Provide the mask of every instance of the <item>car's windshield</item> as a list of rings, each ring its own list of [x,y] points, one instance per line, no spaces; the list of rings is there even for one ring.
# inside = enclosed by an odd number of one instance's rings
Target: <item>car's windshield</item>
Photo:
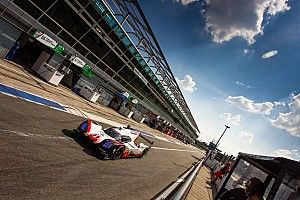
[[[115,131],[111,128],[104,130],[105,133],[111,137],[117,139],[115,140],[120,140],[121,138],[120,134]]]

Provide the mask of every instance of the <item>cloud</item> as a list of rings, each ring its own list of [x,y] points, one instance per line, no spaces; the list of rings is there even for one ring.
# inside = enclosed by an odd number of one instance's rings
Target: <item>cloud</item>
[[[248,144],[252,144],[254,137],[255,136],[251,133],[247,133],[249,132],[242,131],[239,135],[239,138],[244,141],[248,143]]]
[[[290,150],[288,149],[277,149],[279,150],[275,150],[273,155],[277,157],[284,157],[289,159],[300,158],[300,156],[297,149]]]
[[[253,113],[267,115],[269,115],[272,110],[273,110],[274,104],[270,102],[255,103],[254,101],[242,96],[228,96],[226,100],[225,101],[230,103],[242,110],[249,111],[247,112]]]
[[[274,105],[277,106],[285,106],[286,105],[285,102],[279,101],[278,102],[274,102]]]
[[[290,134],[294,136],[300,137],[300,93],[297,95],[292,95],[292,99],[291,103],[288,104],[290,111],[291,112],[283,113],[279,113],[278,117],[274,120],[270,120],[272,125],[275,127],[285,130]]]
[[[173,0],[173,2],[177,2],[183,4],[183,5],[187,5],[194,2],[199,1],[197,0]]]
[[[234,82],[238,85],[240,85],[244,86],[245,84],[238,81]]]
[[[191,76],[192,75],[185,75],[185,78],[181,80],[178,78],[177,77],[175,78],[180,88],[181,88],[186,91],[193,92],[197,90],[195,81],[193,79]]]
[[[252,86],[244,84],[244,83],[238,81],[234,82],[238,85],[244,86],[250,89],[251,87],[252,89]]]
[[[270,18],[278,13],[286,11],[290,9],[288,4],[288,0],[228,0],[224,1],[220,0],[205,0],[207,8],[203,15],[206,21],[206,28],[212,36],[214,42],[221,43],[230,40],[235,37],[240,37],[246,40],[250,44],[255,43],[255,36],[259,34],[263,34],[264,25],[263,25],[264,17]]]
[[[239,125],[241,121],[241,115],[236,115],[234,116],[230,113],[224,113],[220,115],[220,117],[226,120],[232,124],[235,125]]]
[[[255,50],[247,48],[248,49],[244,49],[243,51],[244,55],[254,55],[255,51]]]
[[[263,60],[264,59],[267,59],[272,57],[278,54],[278,51],[277,50],[274,50],[267,52],[262,55]]]

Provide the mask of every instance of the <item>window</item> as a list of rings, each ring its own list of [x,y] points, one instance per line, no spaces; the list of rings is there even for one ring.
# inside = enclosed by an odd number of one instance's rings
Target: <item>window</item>
[[[78,0],[78,1],[84,8],[89,2],[89,0]]]
[[[81,8],[79,4],[73,0],[69,0],[69,2],[76,8],[74,9],[80,10]]]
[[[89,26],[85,23],[71,7],[65,2],[63,0],[59,0],[59,1],[55,3],[51,9],[47,12],[53,19],[63,27],[73,36],[78,39],[79,39],[89,30]]]
[[[81,13],[84,18],[89,22],[89,24],[93,25],[94,23],[94,21],[84,12]]]
[[[100,20],[98,23],[101,28],[107,33],[111,31],[111,29],[107,23],[106,24],[105,20]]]
[[[98,67],[103,71],[107,70],[108,67],[101,62],[100,61],[97,65],[97,67]]]
[[[92,16],[92,17],[95,21],[99,21],[101,18],[101,16],[95,8],[90,4],[86,7],[87,12]]]
[[[117,72],[124,64],[113,52],[108,53],[103,59],[102,59],[106,64],[110,66],[110,68]]]
[[[76,50],[84,56],[88,53],[88,50],[79,43],[76,43],[76,45],[74,47]]]
[[[41,16],[42,12],[43,11],[41,11],[35,6],[30,2],[29,1],[19,0],[14,0],[14,3],[28,14],[34,18],[34,19],[38,19]]]
[[[107,68],[105,72],[106,73],[110,76],[113,76],[115,74],[114,70],[113,72],[110,68]]]
[[[45,11],[51,6],[54,1],[44,0],[31,0],[32,2],[42,10]]]
[[[144,82],[137,77],[131,81],[130,84],[132,86],[137,90],[140,91],[141,88],[145,85]]]
[[[42,16],[40,20],[38,21],[42,24],[55,34],[57,34],[61,29],[58,25],[49,18],[48,17],[44,15],[45,16]]]
[[[102,40],[93,30],[91,30],[80,40],[82,44],[88,48],[91,51],[99,58],[103,57],[110,49]]]
[[[118,73],[125,81],[130,82],[135,76],[136,78],[136,76],[132,70],[130,70],[127,66],[125,67]]]
[[[73,37],[63,30],[59,33],[59,34],[58,36],[67,43],[71,46],[73,46],[76,41]]]
[[[118,43],[120,40],[118,36],[113,32],[112,31],[109,35],[109,37],[115,42],[113,43]]]
[[[121,139],[121,135],[115,131],[111,128],[104,130],[105,133],[111,137],[117,140],[120,140]]]
[[[86,58],[89,59],[92,63],[96,64],[98,61],[98,60],[93,54],[89,53]]]

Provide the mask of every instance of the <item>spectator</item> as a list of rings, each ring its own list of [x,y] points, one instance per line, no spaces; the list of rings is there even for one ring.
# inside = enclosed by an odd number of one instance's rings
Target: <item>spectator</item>
[[[246,182],[245,189],[241,188],[236,188],[229,190],[225,192],[220,196],[219,200],[263,200],[263,196],[265,191],[265,187],[263,182],[259,179],[255,177],[252,178]]]
[[[252,178],[246,182],[245,189],[246,195],[247,195],[249,200],[263,200],[263,196],[265,191],[265,186],[263,182],[259,179],[255,177]]]
[[[225,175],[229,172],[231,168],[230,169],[231,163],[229,162],[227,162],[223,167],[215,172],[214,173],[214,177],[212,181],[213,184],[215,184],[217,180],[221,180],[223,176],[224,175]]]

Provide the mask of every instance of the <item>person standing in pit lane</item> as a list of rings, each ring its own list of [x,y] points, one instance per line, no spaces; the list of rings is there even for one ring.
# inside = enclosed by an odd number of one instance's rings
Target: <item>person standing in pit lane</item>
[[[212,184],[215,184],[217,180],[221,180],[224,175],[225,175],[230,171],[231,167],[230,168],[231,164],[230,162],[227,162],[223,167],[215,172],[214,173],[214,177],[212,181]]]
[[[246,182],[245,187],[245,189],[241,188],[236,188],[229,190],[225,192],[220,196],[219,200],[263,200],[263,196],[265,191],[265,186],[263,182],[259,179],[255,177],[252,178]]]

